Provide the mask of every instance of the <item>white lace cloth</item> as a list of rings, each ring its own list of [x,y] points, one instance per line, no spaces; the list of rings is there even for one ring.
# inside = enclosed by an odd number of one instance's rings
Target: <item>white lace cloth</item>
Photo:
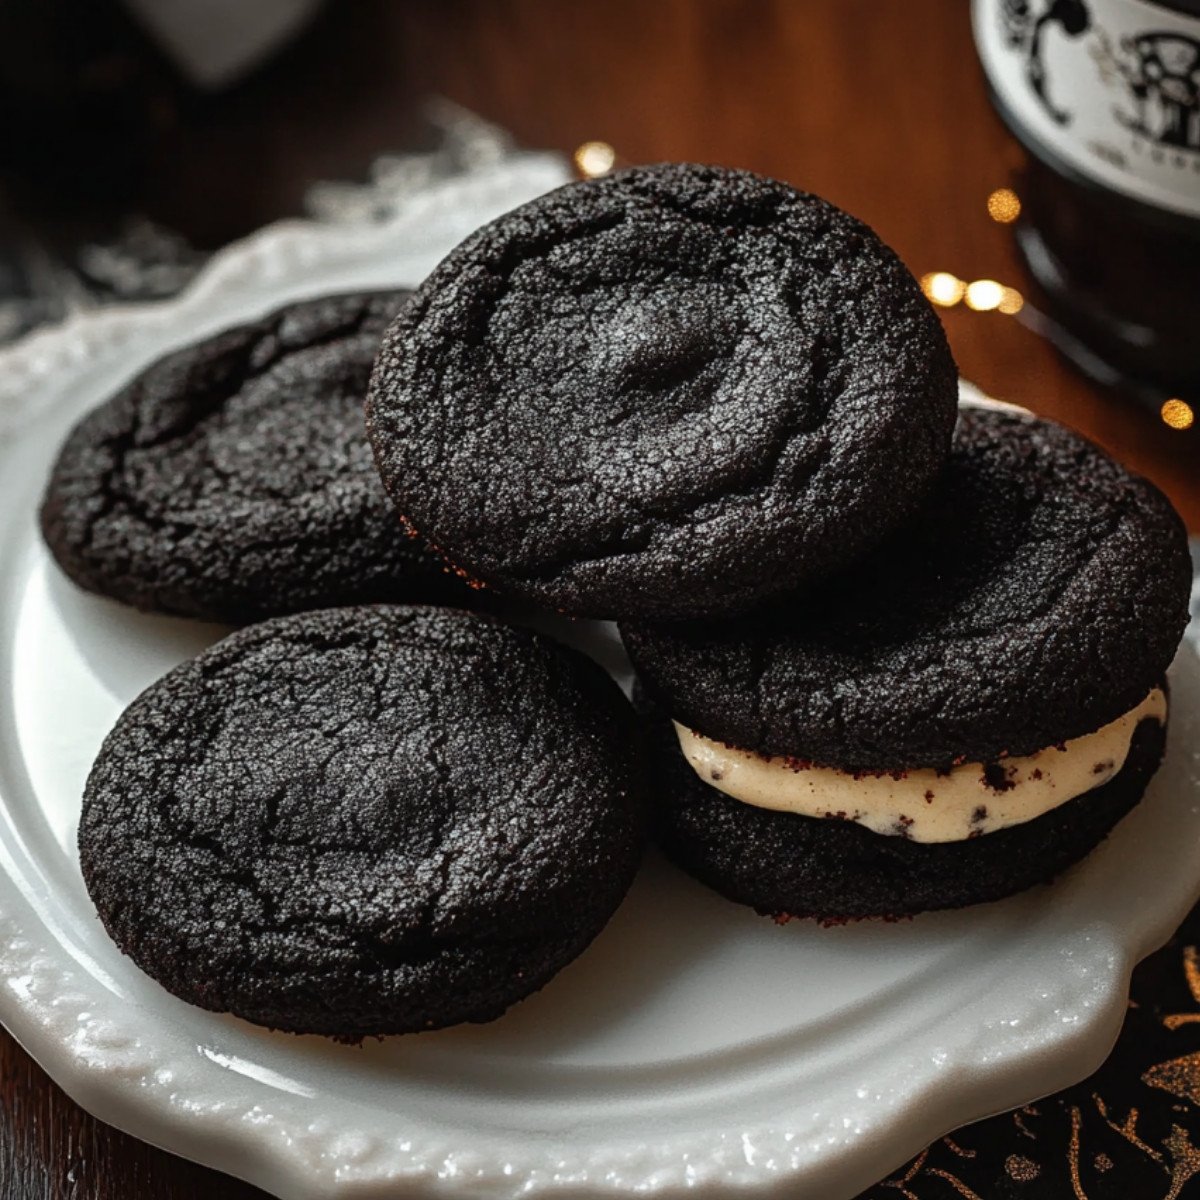
[[[415,285],[462,238],[488,220],[570,179],[572,173],[561,155],[517,151],[506,133],[448,102],[436,102],[428,115],[443,129],[443,143],[434,153],[380,157],[367,184],[323,183],[312,188],[306,202],[313,219],[281,221],[219,251],[190,280],[180,293],[167,299],[94,306],[80,294],[59,324],[41,326],[0,350],[0,439],[99,371],[123,369],[124,378],[161,353],[292,300],[342,289]],[[107,266],[129,294],[154,294],[145,273],[157,268],[111,258]]]

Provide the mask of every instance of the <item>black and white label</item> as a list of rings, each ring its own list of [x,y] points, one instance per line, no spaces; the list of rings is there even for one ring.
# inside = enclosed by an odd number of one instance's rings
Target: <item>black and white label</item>
[[[984,68],[1003,106],[1026,134],[1080,174],[1125,195],[1179,213],[1200,217],[1200,18],[1180,14],[1142,0],[973,0],[974,34]]]

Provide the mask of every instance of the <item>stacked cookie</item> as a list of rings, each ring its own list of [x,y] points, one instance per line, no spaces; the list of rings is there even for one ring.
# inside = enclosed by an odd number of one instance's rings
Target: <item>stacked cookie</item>
[[[623,638],[657,713],[659,827],[663,843],[677,860],[724,894],[776,916],[805,915],[831,921],[868,916],[896,916],[996,899],[1049,879],[1087,853],[1140,798],[1165,749],[1165,673],[1185,624],[1190,571],[1181,524],[1160,492],[1069,431],[1031,416],[968,408],[961,413],[947,467],[926,507],[888,542],[821,587],[720,625],[622,624]]]
[[[830,575],[876,544],[916,509],[944,463],[956,412],[957,374],[939,321],[903,264],[865,225],[823,200],[744,172],[674,165],[638,169],[556,191],[477,231],[442,262],[386,332],[368,401],[368,427],[385,485],[404,518],[472,579],[492,588],[578,617],[694,618],[733,614]]]
[[[491,1017],[541,984],[589,942],[619,902],[636,868],[646,793],[659,839],[673,860],[729,897],[775,916],[894,916],[997,898],[1052,876],[1087,852],[1138,799],[1164,751],[1167,669],[1186,620],[1190,570],[1183,527],[1162,494],[1074,435],[1024,413],[957,408],[957,375],[939,322],[901,261],[863,224],[820,199],[745,172],[670,164],[559,189],[480,230],[449,255],[403,307],[399,295],[336,298],[294,308],[159,363],[77,429],[63,450],[42,510],[45,536],[69,575],[85,586],[146,608],[254,624],[172,673],[133,704],[105,745],[88,785],[79,843],[86,881],[111,934],[138,963],[187,1000],[281,1028],[355,1038]],[[640,719],[595,665],[571,650],[488,617],[428,607],[360,607],[366,601],[462,602],[495,596],[512,605],[617,621],[638,675]]]
[[[1025,413],[970,410],[956,416],[956,376],[940,325],[904,266],[862,223],[816,198],[743,172],[675,165],[634,170],[551,194],[477,233],[442,263],[385,335],[368,402],[368,425],[386,486],[408,523],[475,581],[573,615],[616,618],[639,678],[657,749],[656,821],[660,842],[677,862],[725,895],[777,916],[896,916],[995,899],[1050,878],[1088,852],[1140,797],[1165,748],[1165,674],[1186,623],[1190,568],[1183,525],[1162,494],[1079,437]]]

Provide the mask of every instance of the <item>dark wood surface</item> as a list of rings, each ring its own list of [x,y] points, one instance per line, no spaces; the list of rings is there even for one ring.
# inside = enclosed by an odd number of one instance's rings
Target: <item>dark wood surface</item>
[[[988,193],[1011,183],[1024,157],[991,110],[971,43],[966,0],[615,0],[572,3],[547,0],[357,0],[332,6],[307,35],[259,75],[228,94],[166,114],[150,151],[143,198],[151,215],[210,246],[299,207],[304,190],[314,179],[361,178],[375,154],[409,146],[418,135],[417,104],[425,94],[444,94],[513,131],[522,143],[569,152],[586,139],[604,139],[629,163],[689,158],[755,169],[820,193],[870,222],[918,275],[937,270],[1023,287],[1008,229],[988,219]],[[71,1103],[7,1036],[0,1032],[0,1200],[189,1200],[216,1195],[242,1200],[262,1193],[141,1144],[104,1126]],[[958,307],[942,314],[963,374],[995,396],[1026,405],[1088,433],[1169,491],[1193,531],[1200,531],[1200,484],[1194,436],[1174,433],[1155,418],[1086,384],[1017,318]]]

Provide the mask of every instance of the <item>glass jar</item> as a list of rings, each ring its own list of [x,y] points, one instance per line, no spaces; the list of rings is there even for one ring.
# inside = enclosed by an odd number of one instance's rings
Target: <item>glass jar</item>
[[[1016,229],[1018,247],[1050,319],[1047,330],[1065,353],[1099,382],[1122,386],[1157,406],[1170,397],[1181,397],[1200,412],[1200,0],[972,0],[975,39],[997,110],[1031,156],[1019,190],[1023,208]]]

